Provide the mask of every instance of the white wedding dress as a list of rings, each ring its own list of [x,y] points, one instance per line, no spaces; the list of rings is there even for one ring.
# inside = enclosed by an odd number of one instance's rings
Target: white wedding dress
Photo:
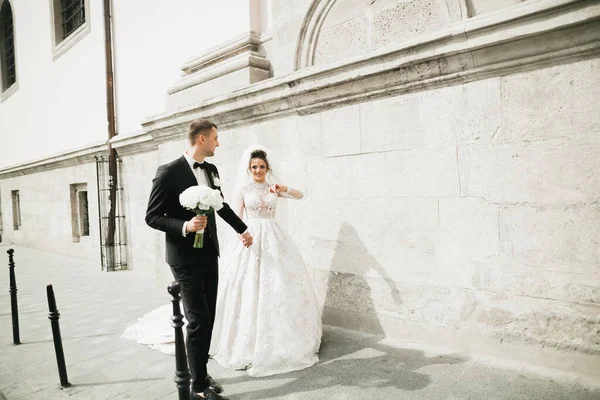
[[[222,366],[233,369],[244,370],[251,376],[257,377],[285,373],[306,368],[317,362],[322,333],[321,316],[311,280],[299,250],[290,235],[280,228],[274,217],[279,195],[269,192],[269,184],[251,182],[236,195],[236,212],[241,216],[244,208],[247,216],[246,224],[253,239],[252,247],[247,248],[238,240],[226,250],[220,263],[220,276],[216,315],[210,354]],[[145,315],[124,331],[122,337],[133,340],[170,355],[174,355],[173,330],[169,321],[172,315],[172,304],[166,304]],[[283,197],[293,197],[286,194],[279,194]]]
[[[215,322],[210,353],[221,366],[234,369],[246,369],[248,374],[255,377],[279,374],[306,368],[317,362],[322,332],[321,317],[312,282],[300,253],[291,236],[278,225],[274,217],[279,195],[269,192],[269,184],[251,182],[236,194],[236,211],[240,217],[244,208],[247,216],[246,223],[253,240],[253,245],[246,249],[239,240],[226,252],[222,261]],[[283,197],[293,197],[286,194],[279,194]]]

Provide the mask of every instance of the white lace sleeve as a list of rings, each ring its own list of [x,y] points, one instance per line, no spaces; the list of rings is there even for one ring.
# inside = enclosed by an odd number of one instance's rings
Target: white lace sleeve
[[[296,189],[294,189],[288,186],[288,188],[287,192],[282,192],[278,193],[279,197],[295,199],[302,199],[303,197],[303,193]]]
[[[245,206],[244,201],[243,189],[238,191],[237,191],[234,197],[233,202],[233,207],[232,207],[234,211],[240,219],[243,219],[243,214]]]

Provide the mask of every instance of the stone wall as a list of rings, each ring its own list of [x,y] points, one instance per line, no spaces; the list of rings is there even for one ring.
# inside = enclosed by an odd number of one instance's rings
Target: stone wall
[[[0,194],[3,224],[3,242],[14,243],[24,246],[71,256],[88,260],[99,260],[100,255],[98,219],[97,214],[98,205],[96,171],[96,165],[92,161],[75,166],[71,166],[3,179],[0,185]],[[73,241],[73,235],[70,184],[87,184],[90,228],[89,236],[80,237],[79,241]],[[11,191],[19,190],[21,222],[21,227],[17,230],[13,230],[13,209]]]
[[[495,13],[509,3],[469,2],[441,13],[438,2],[427,2],[438,21],[429,26],[417,2],[376,2],[360,11],[359,2],[297,2],[285,9],[275,1],[273,43],[269,51],[276,78],[220,98],[169,111],[143,122],[148,139],[181,140],[187,121],[197,117],[213,118],[220,126],[221,145],[214,160],[220,168],[228,197],[237,160],[248,144],[261,143],[272,149],[273,167],[287,183],[305,192],[303,201],[284,201],[278,217],[295,238],[312,272],[325,323],[471,353],[505,358],[594,375],[599,375],[600,279],[598,272],[600,238],[600,156],[600,99],[595,93],[600,81],[600,60],[595,46],[598,28],[597,8],[590,2],[529,2]],[[364,16],[367,20],[366,37],[350,26]],[[331,6],[315,23],[310,13],[327,3]],[[373,7],[397,10],[412,10],[416,13],[374,13]],[[396,30],[383,28],[385,17],[399,22]],[[308,13],[303,22],[292,23],[292,13]],[[301,71],[277,78],[287,68]],[[376,28],[389,35],[377,41]],[[343,46],[356,39],[366,46]],[[349,23],[346,33],[334,31]]]

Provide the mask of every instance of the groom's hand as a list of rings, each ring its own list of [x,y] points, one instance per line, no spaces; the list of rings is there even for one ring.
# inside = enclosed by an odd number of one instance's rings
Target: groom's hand
[[[253,239],[249,232],[245,232],[242,236],[241,238],[243,243],[245,247],[250,247],[252,244]]]
[[[186,228],[186,232],[190,233],[192,232],[196,232],[198,231],[206,228],[208,220],[206,216],[195,216],[195,217],[188,221],[187,220]]]

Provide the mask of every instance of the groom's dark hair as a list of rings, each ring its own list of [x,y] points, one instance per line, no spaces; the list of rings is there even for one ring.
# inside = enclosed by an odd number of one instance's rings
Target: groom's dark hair
[[[217,125],[210,121],[205,119],[196,119],[190,123],[188,134],[188,138],[191,144],[193,144],[198,136],[201,135],[208,136],[213,128],[217,129]]]

